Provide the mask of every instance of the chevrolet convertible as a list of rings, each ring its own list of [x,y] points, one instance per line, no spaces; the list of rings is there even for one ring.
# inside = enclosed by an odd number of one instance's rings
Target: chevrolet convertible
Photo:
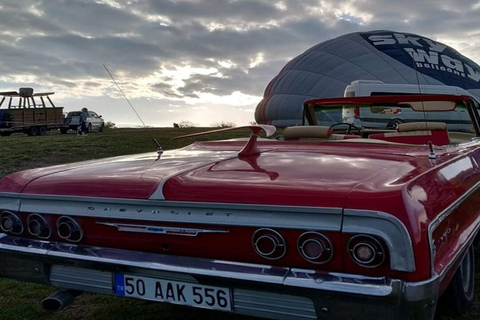
[[[50,285],[62,289],[42,302],[46,309],[57,310],[68,304],[81,292],[87,292],[190,306],[273,319],[433,319],[441,296],[445,296],[452,309],[460,313],[470,310],[474,302],[475,250],[480,222],[480,121],[477,103],[469,97],[452,95],[404,95],[349,98],[320,99],[304,102],[303,124],[285,128],[275,135],[276,128],[268,125],[250,125],[251,136],[244,139],[198,142],[181,149],[117,157],[28,170],[10,174],[0,180],[0,277]],[[320,125],[320,113],[343,109],[369,108],[375,112],[409,108],[420,115],[415,122],[399,124],[394,131],[359,127],[349,117],[330,127]],[[450,123],[429,121],[429,112],[460,112],[468,115],[468,120],[445,117]],[[195,135],[181,137],[191,140]]]

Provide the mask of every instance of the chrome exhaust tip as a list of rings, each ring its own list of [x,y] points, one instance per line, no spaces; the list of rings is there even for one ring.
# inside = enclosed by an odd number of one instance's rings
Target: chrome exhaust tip
[[[42,306],[45,310],[55,312],[61,310],[72,303],[76,297],[82,293],[82,291],[72,290],[61,290],[46,298],[42,302]]]

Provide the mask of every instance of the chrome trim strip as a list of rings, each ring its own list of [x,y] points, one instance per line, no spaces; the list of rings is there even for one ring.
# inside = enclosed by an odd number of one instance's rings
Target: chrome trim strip
[[[19,237],[9,236],[10,235],[0,233],[0,250],[5,250],[16,253],[18,252],[22,253],[38,255],[43,255],[45,254],[57,244],[49,242],[51,241],[39,240],[27,239]]]
[[[58,263],[59,259],[65,259],[75,261],[78,266],[82,263],[108,264],[117,267],[129,267],[163,271],[201,276],[213,276],[225,278],[275,284],[282,284],[284,279],[289,274],[289,268],[273,266],[232,262],[226,261],[149,253],[117,249],[84,246],[64,243],[52,243],[45,247],[45,241],[8,236],[4,236],[0,241],[0,251],[6,251],[11,255],[17,252],[34,254],[49,258]]]
[[[19,211],[51,214],[77,216],[111,219],[118,219],[161,222],[195,223],[219,225],[262,227],[330,231],[340,231],[342,218],[342,208],[329,208],[269,205],[259,205],[220,203],[183,202],[127,199],[84,197],[40,195],[15,194],[20,204]],[[0,201],[4,196],[12,198],[13,194],[0,193]]]
[[[342,233],[357,233],[374,235],[382,238],[385,242],[390,253],[390,268],[393,270],[412,272],[416,270],[412,241],[406,228],[402,222],[392,215],[383,212],[351,209],[344,209],[344,219],[342,229]]]
[[[480,182],[477,182],[476,184],[456,201],[449,206],[443,211],[429,224],[428,229],[428,239],[430,247],[431,274],[431,276],[435,276],[435,268],[434,264],[435,258],[435,252],[433,244],[433,234],[438,226],[456,209],[469,197],[480,188]],[[453,264],[461,253],[462,252],[458,252],[452,260],[449,266],[444,269],[451,268],[451,264]],[[475,231],[473,233],[473,240],[480,229],[480,224],[478,224]],[[472,237],[467,241],[472,243]]]
[[[229,233],[229,230],[198,229],[188,228],[181,228],[158,226],[145,225],[131,224],[125,224],[106,222],[97,222],[96,224],[104,225],[114,227],[120,232],[144,233],[159,234],[164,234],[178,236],[182,236],[195,237],[203,233]]]
[[[0,193],[0,199],[1,199],[0,203],[1,207],[0,206],[0,211],[4,210],[11,211],[19,211],[21,201],[18,196],[18,194],[12,193]]]
[[[353,294],[381,297],[385,297],[390,295],[394,292],[400,293],[403,289],[403,281],[381,277],[371,277],[338,273],[322,273],[314,270],[291,268],[291,276],[285,279],[285,284],[291,286],[296,287],[339,292]]]
[[[444,210],[433,220],[432,221],[429,226],[429,229],[432,229],[432,234],[439,225],[444,220],[456,209],[472,194],[477,191],[480,187],[480,182],[477,182],[474,186],[458,199]]]

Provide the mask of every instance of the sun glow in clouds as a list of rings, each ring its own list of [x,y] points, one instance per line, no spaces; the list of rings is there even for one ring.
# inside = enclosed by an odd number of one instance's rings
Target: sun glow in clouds
[[[253,109],[263,97],[246,94],[240,91],[235,91],[228,95],[218,95],[210,93],[193,91],[190,96],[186,96],[179,89],[185,86],[185,81],[196,75],[223,77],[217,68],[197,68],[190,65],[182,65],[184,66],[164,67],[149,76],[137,79],[133,82],[128,83],[127,88],[121,87],[129,99],[148,97],[151,101],[167,99],[171,101],[178,101],[180,104],[172,103],[159,109],[158,112],[179,113],[184,113],[187,109],[197,114],[197,119],[201,116],[211,119],[213,115],[218,116],[223,116],[225,119],[216,119],[216,121],[224,120],[227,121],[235,120],[236,122],[245,124],[253,120]],[[251,61],[250,67],[253,67],[263,62],[263,54],[259,53]],[[235,67],[235,64],[229,60],[216,62],[224,68]],[[239,112],[246,115],[241,119],[233,117],[235,119],[227,119],[228,114],[231,116]],[[116,75],[117,82],[122,82],[125,75]],[[157,84],[161,85],[157,91],[151,89]],[[171,95],[167,96],[164,90],[170,90]],[[207,120],[203,119],[203,125],[208,125]]]
[[[33,5],[28,8],[28,12],[29,12],[34,15],[38,17],[39,17],[43,16],[44,12],[36,6],[34,5]]]
[[[237,64],[230,60],[218,60],[217,63],[223,68],[231,69],[238,66],[237,65]],[[210,59],[210,61],[215,61],[212,59]]]
[[[369,23],[374,16],[370,13],[363,11],[355,6],[355,0],[352,0],[345,3],[340,3],[325,1],[320,1],[319,5],[315,6],[308,6],[306,12],[310,12],[310,15],[315,16],[323,16],[326,20],[330,16],[336,17],[335,21],[336,20],[343,20],[359,25],[364,25]]]
[[[189,105],[196,105],[201,101],[202,104],[215,104],[222,105],[228,104],[228,106],[243,106],[255,104],[256,105],[261,99],[261,97],[246,94],[239,91],[236,91],[231,94],[226,96],[220,96],[209,93],[196,93],[200,98],[184,98],[185,103]]]
[[[215,68],[203,68],[193,67],[189,65],[184,66],[176,66],[171,69],[164,68],[157,74],[164,78],[168,78],[169,80],[165,82],[167,82],[174,87],[181,87],[185,85],[184,81],[190,78],[194,75],[210,75],[215,74],[219,72],[219,70]]]
[[[264,54],[262,52],[258,52],[260,53],[257,53],[256,57],[252,59],[251,57],[250,61],[249,68],[253,68],[263,63],[264,63],[265,59],[264,58]]]
[[[122,7],[117,1],[109,0],[97,0],[96,3],[101,4],[105,4],[111,7],[118,9],[122,8]]]

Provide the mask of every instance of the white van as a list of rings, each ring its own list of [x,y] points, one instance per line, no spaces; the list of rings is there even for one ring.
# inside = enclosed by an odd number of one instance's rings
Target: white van
[[[471,126],[471,120],[465,108],[458,108],[456,113],[450,113],[434,112],[424,113],[414,112],[408,108],[398,108],[380,107],[364,108],[345,107],[342,111],[342,118],[343,122],[351,123],[358,127],[380,129],[396,129],[399,123],[422,121],[428,121],[445,122],[449,130],[462,131],[469,131]],[[445,94],[470,96],[475,100],[478,108],[478,103],[475,97],[467,91],[458,87],[442,85],[423,85],[401,84],[389,84],[376,80],[356,80],[346,87],[344,93],[344,97],[372,96],[379,95],[423,94]]]

